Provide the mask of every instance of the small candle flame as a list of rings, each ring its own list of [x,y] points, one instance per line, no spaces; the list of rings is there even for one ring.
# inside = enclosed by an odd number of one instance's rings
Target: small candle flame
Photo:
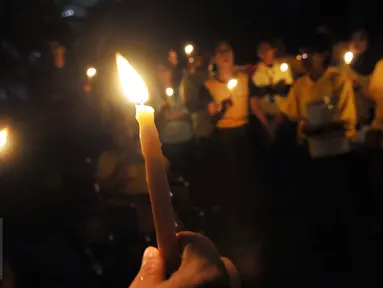
[[[345,63],[348,65],[351,63],[354,57],[354,54],[350,51],[349,51],[345,53],[344,58]]]
[[[149,96],[148,89],[145,83],[141,77],[124,57],[117,53],[116,59],[119,77],[121,87],[124,93],[128,98],[131,101],[136,104],[143,104],[148,100]]]
[[[171,88],[167,88],[166,91],[167,96],[169,97],[173,96],[174,92],[175,91]]]
[[[280,69],[282,72],[286,72],[288,69],[289,68],[287,63],[282,63],[280,67]]]
[[[230,90],[234,89],[237,85],[238,81],[235,79],[231,79],[228,83],[228,87]]]
[[[88,68],[86,73],[88,77],[89,78],[93,78],[95,76],[97,72],[96,68],[92,67]]]
[[[193,45],[189,44],[185,46],[185,53],[188,55],[192,54],[194,50],[194,49]]]
[[[8,130],[5,128],[1,130],[0,131],[0,149],[4,147],[7,143],[8,134]]]

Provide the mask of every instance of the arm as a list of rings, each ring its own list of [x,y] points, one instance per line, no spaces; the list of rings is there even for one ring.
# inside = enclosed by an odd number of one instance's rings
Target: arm
[[[254,83],[254,81],[251,77],[249,80],[249,85],[250,103],[250,109],[252,114],[255,115],[268,129],[268,122],[264,112],[261,108],[259,101],[259,98],[263,97],[263,96],[268,94],[267,92],[270,87],[271,86],[257,87]]]
[[[219,113],[218,105],[215,102],[207,88],[204,85],[200,87],[198,99],[201,104],[201,107],[207,111],[210,116],[213,116]]]
[[[259,103],[259,99],[256,97],[252,96],[250,99],[250,107],[252,114],[256,116],[268,129],[269,126],[268,121],[263,110],[262,110],[260,105]]]
[[[356,112],[355,100],[354,93],[352,85],[350,81],[345,81],[340,95],[340,101],[339,105],[340,109],[340,119],[346,122],[346,134],[349,139],[354,139],[356,134],[357,113]]]

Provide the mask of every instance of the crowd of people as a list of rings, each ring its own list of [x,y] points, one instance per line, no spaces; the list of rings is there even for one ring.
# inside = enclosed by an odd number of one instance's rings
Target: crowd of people
[[[251,279],[249,287],[254,287],[254,279],[261,275],[272,275],[271,287],[283,286],[288,280],[296,286],[309,287],[315,282],[328,287],[345,283],[343,272],[356,272],[364,262],[360,246],[367,245],[362,238],[381,233],[383,225],[381,191],[382,187],[381,144],[383,126],[383,61],[371,56],[367,33],[359,32],[354,34],[350,42],[334,45],[324,34],[315,34],[308,37],[299,54],[289,58],[278,57],[276,45],[270,41],[261,41],[256,50],[259,61],[256,65],[236,66],[234,48],[227,42],[218,43],[212,55],[200,53],[188,54],[186,69],[181,68],[176,50],[171,50],[155,68],[155,82],[149,87],[150,103],[155,111],[155,118],[171,180],[189,189],[188,204],[204,215],[206,235],[213,240],[218,249],[206,238],[198,234],[181,234],[180,241],[185,249],[181,269],[168,280],[164,281],[164,266],[156,249],[150,247],[144,255],[142,268],[131,287],[184,287],[181,282],[188,282],[193,287],[212,280],[227,278],[226,268],[234,287],[238,287],[236,266],[244,281]],[[45,72],[38,94],[50,96],[42,111],[51,119],[59,119],[63,128],[70,122],[82,132],[104,126],[113,136],[105,151],[99,154],[95,179],[98,189],[104,193],[144,195],[146,203],[136,203],[138,214],[150,214],[145,175],[145,165],[132,123],[126,122],[126,111],[134,117],[134,109],[130,104],[112,111],[114,123],[94,120],[104,113],[104,107],[89,107],[95,117],[86,122],[76,114],[70,114],[62,99],[73,97],[76,84],[71,75],[72,71],[65,64],[65,49],[56,43],[52,45],[54,68]],[[57,138],[57,131],[67,131],[56,124],[50,126],[48,141],[54,149],[52,159],[59,155],[65,163],[67,145],[60,145],[70,134],[62,132]],[[89,78],[82,95],[89,96],[100,88]],[[217,250],[234,261],[221,261]],[[368,216],[360,229],[360,212]],[[145,223],[145,232],[153,230],[151,223]],[[83,97],[87,105],[97,97]],[[110,106],[121,106],[120,99]],[[348,274],[344,277],[351,281],[356,280]],[[82,105],[78,114],[86,114]],[[110,94],[108,89],[107,101],[112,102]]]
[[[190,185],[190,199],[192,203],[207,210],[217,203],[224,208],[224,216],[221,223],[224,240],[215,239],[225,253],[230,256],[241,270],[241,246],[260,242],[266,252],[273,237],[273,223],[276,206],[283,199],[287,199],[286,208],[294,213],[298,211],[307,224],[304,229],[308,236],[305,264],[307,274],[318,273],[314,277],[322,277],[324,273],[337,273],[345,267],[354,269],[355,243],[355,214],[361,198],[371,196],[368,208],[374,217],[372,222],[380,227],[382,219],[375,217],[381,208],[381,203],[371,204],[379,199],[379,168],[375,163],[374,172],[367,172],[372,166],[371,151],[379,151],[379,140],[382,122],[381,115],[382,82],[380,76],[383,61],[372,61],[369,52],[367,34],[360,31],[354,34],[350,42],[343,44],[343,53],[321,33],[308,38],[297,57],[305,72],[299,73],[276,57],[276,49],[272,42],[262,40],[257,49],[258,63],[249,69],[235,66],[234,51],[228,42],[221,42],[216,47],[212,58],[201,56],[188,56],[189,68],[184,70],[178,68],[177,53],[173,50],[169,51],[167,60],[157,66],[158,89],[150,96],[157,115],[157,125],[163,145],[163,152],[170,164],[170,173]],[[252,257],[259,257],[253,249]]]

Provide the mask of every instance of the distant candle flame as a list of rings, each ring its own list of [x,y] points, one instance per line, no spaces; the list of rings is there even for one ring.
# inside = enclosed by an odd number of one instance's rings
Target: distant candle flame
[[[86,73],[88,77],[88,78],[92,78],[96,75],[97,71],[96,68],[92,67],[91,67],[87,69],[87,73]]]
[[[185,46],[185,53],[188,55],[192,54],[194,50],[194,46],[190,44],[189,44]]]
[[[173,96],[174,92],[175,91],[171,88],[167,88],[166,91],[167,96],[169,97]]]
[[[129,100],[136,104],[142,104],[148,101],[149,95],[148,89],[140,75],[139,75],[125,58],[119,54],[117,54],[116,57],[118,71],[120,83],[122,90]]]
[[[280,69],[282,72],[286,72],[288,69],[288,64],[286,63],[282,63],[280,67]]]
[[[0,131],[0,149],[4,147],[7,143],[8,134],[8,130],[5,128],[1,130]]]
[[[231,79],[228,83],[228,87],[230,90],[234,89],[237,85],[238,81],[235,79]]]
[[[351,51],[347,51],[349,52],[345,53],[344,58],[344,60],[346,64],[350,64],[352,61],[354,57],[354,55]]]

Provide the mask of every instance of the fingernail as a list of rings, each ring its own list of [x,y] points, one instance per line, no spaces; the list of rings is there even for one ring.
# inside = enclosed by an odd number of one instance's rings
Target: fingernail
[[[156,248],[152,247],[148,247],[147,249],[146,247],[145,253],[144,251],[142,262],[142,266],[144,266],[149,260],[153,258],[158,251]]]
[[[143,256],[144,259],[152,258],[154,255],[154,254],[157,250],[157,249],[153,247],[150,247],[146,248],[146,249]]]

